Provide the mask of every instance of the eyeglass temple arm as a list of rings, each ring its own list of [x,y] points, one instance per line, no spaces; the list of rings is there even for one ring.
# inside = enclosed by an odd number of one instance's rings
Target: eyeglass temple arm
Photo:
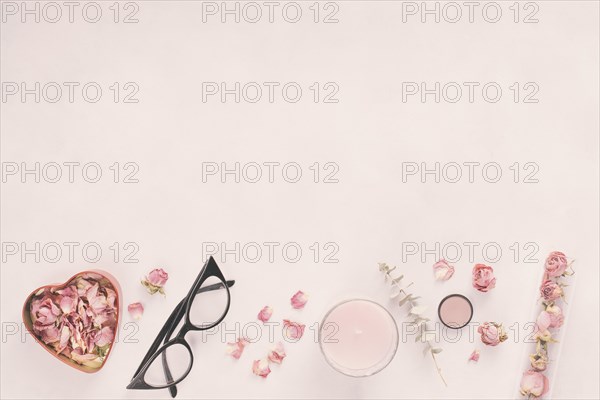
[[[146,363],[158,349],[163,341],[165,342],[169,340],[174,330],[183,316],[185,311],[184,303],[186,299],[183,299],[175,308],[161,329],[139,366],[134,375],[134,379],[136,377]],[[200,293],[208,291],[217,290],[223,287],[222,284],[216,284],[202,287],[195,293]],[[231,287],[235,284],[235,280],[226,281],[227,286]]]
[[[162,358],[162,363],[165,376],[167,384],[174,382],[172,375],[170,371],[166,357],[166,352],[162,352],[161,356]],[[196,292],[197,294],[210,291],[222,289],[223,285],[219,283],[200,288]],[[170,338],[174,331],[178,323],[179,322],[172,324],[165,337],[164,341],[165,343],[170,340]],[[172,398],[175,398],[177,394],[177,389],[176,385],[173,385],[168,388]],[[227,286],[231,287],[235,284],[235,280],[226,281]],[[184,309],[182,300],[177,307]]]

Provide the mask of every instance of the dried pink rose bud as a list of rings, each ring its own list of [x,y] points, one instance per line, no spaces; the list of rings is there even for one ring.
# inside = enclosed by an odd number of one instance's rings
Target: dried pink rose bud
[[[253,363],[252,370],[254,374],[259,376],[263,378],[265,378],[269,375],[271,371],[269,365],[269,361],[266,359],[262,359],[260,360],[255,360]]]
[[[559,328],[563,325],[564,321],[564,316],[560,307],[556,305],[550,305],[548,306],[547,306],[545,311],[548,315],[550,322],[548,326],[551,328]]]
[[[551,333],[546,326],[536,323],[534,330],[534,334],[533,338],[536,340],[539,340],[544,342],[548,342],[552,340],[552,335]]]
[[[549,277],[558,277],[564,274],[568,267],[568,263],[565,254],[561,252],[555,251],[550,253],[545,262],[545,269]]]
[[[249,343],[246,339],[242,338],[240,338],[234,343],[227,343],[226,353],[231,356],[235,359],[239,359],[241,356],[245,348]]]
[[[286,355],[283,344],[284,343],[278,342],[276,346],[269,352],[268,357],[269,361],[277,364],[281,364]]]
[[[469,361],[478,362],[479,360],[480,354],[479,350],[474,350],[470,356],[468,360]]]
[[[507,339],[508,337],[503,329],[502,324],[498,324],[494,322],[486,322],[478,327],[478,332],[481,336],[481,341],[485,344],[491,346],[496,346]]]
[[[302,291],[298,291],[291,299],[291,304],[294,309],[300,309],[304,308],[305,305],[308,300],[308,296],[303,292]]]
[[[543,374],[537,371],[533,370],[528,370],[523,373],[520,385],[521,394],[524,396],[528,396],[528,398],[537,398],[541,397],[547,393],[549,389],[549,382],[547,377]]]
[[[163,286],[165,285],[168,279],[168,273],[163,270],[162,268],[158,268],[151,271],[146,278],[141,281],[142,285],[147,289],[150,294],[154,294],[158,292],[164,295],[165,294]]]
[[[496,278],[494,276],[494,272],[492,267],[481,264],[476,264],[473,269],[472,274],[472,283],[474,288],[481,292],[487,292],[495,287],[496,282]]]
[[[129,305],[128,306],[128,310],[130,314],[130,315],[134,320],[138,320],[142,317],[144,312],[144,308],[142,304],[140,302],[136,302]]]
[[[273,311],[272,307],[266,306],[259,312],[257,318],[264,323],[268,321],[271,318]]]
[[[530,357],[530,363],[533,369],[537,371],[542,371],[546,370],[548,362],[548,360],[545,356],[537,354],[531,354]]]
[[[283,319],[284,327],[284,334],[287,339],[298,340],[303,336],[305,325],[287,320]]]
[[[553,301],[563,296],[564,293],[563,290],[559,284],[551,280],[545,280],[540,288],[540,292],[542,297],[545,301]]]
[[[453,275],[455,271],[454,267],[445,260],[441,259],[433,265],[434,275],[436,280],[440,280],[445,281],[449,280]]]

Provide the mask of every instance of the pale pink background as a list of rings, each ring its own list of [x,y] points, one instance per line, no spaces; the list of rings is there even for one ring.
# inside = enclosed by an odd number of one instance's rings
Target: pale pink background
[[[32,289],[91,267],[103,267],[120,279],[126,303],[142,299],[147,306],[136,344],[120,342],[104,371],[90,377],[59,364],[32,341],[9,336],[1,346],[1,395],[7,398],[168,398],[167,391],[127,391],[124,387],[166,316],[187,290],[202,263],[201,242],[300,242],[308,255],[299,263],[219,262],[226,276],[237,280],[228,322],[249,322],[266,303],[275,307],[275,321],[287,317],[313,325],[330,306],[347,297],[364,296],[388,305],[388,293],[376,268],[379,261],[401,265],[401,242],[499,242],[506,254],[496,266],[497,288],[485,295],[470,288],[470,261],[458,261],[456,275],[444,285],[433,282],[430,259],[401,266],[433,314],[439,300],[453,291],[468,295],[475,305],[474,321],[499,320],[509,325],[530,320],[541,264],[514,263],[508,245],[536,241],[540,260],[551,250],[562,250],[576,260],[578,282],[554,385],[554,398],[599,398],[598,271],[598,2],[540,1],[539,24],[514,24],[509,13],[498,23],[402,23],[400,3],[340,1],[339,24],[314,24],[306,17],[299,23],[202,23],[200,2],[140,2],[139,24],[113,24],[107,16],[99,23],[21,23],[13,18],[1,26],[2,81],[98,81],[105,88],[113,82],[138,82],[140,104],[101,102],[2,104],[1,161],[32,162],[97,161],[106,169],[114,162],[134,161],[140,165],[140,184],[114,184],[107,178],[98,183],[21,184],[13,179],[2,187],[2,242],[98,241],[107,253],[99,264],[21,262],[15,257],[1,267],[1,322],[20,322],[21,303]],[[400,344],[397,356],[384,372],[365,380],[352,380],[327,367],[308,329],[303,342],[288,346],[288,359],[264,381],[250,374],[251,361],[265,354],[269,343],[252,344],[238,363],[224,356],[224,344],[189,335],[197,360],[190,377],[179,386],[179,398],[511,398],[521,370],[523,344],[507,342],[497,349],[483,349],[479,365],[465,362],[478,343],[442,343],[440,362],[450,387],[443,388],[431,363],[411,340]],[[340,104],[201,103],[201,81],[257,81],[338,82]],[[500,103],[401,103],[402,81],[498,81],[506,88],[513,82],[536,81],[540,87],[539,104],[513,104],[506,95]],[[339,164],[339,184],[313,184],[308,177],[299,183],[222,184],[215,180],[202,184],[201,162],[301,162],[305,173],[315,161]],[[401,162],[500,162],[507,176],[499,183],[422,184],[415,180],[402,185]],[[163,266],[170,274],[166,298],[146,296],[137,280],[153,266]],[[512,184],[506,168],[515,162],[537,162],[539,184]],[[137,241],[139,264],[114,263],[107,248],[111,243]],[[313,263],[308,248],[312,242],[338,242],[338,264]],[[291,311],[287,299],[300,288],[312,295],[305,311]],[[405,312],[390,308],[400,322]]]

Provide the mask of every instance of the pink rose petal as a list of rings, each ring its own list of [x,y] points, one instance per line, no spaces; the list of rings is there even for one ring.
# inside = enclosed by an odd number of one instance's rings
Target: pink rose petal
[[[263,378],[265,378],[269,375],[271,371],[269,365],[269,361],[266,359],[263,359],[259,360],[255,360],[253,363],[252,370],[254,374]]]
[[[108,327],[103,327],[98,333],[94,339],[96,345],[100,347],[102,347],[106,345],[111,343],[114,339],[114,332],[112,328],[107,326]]]
[[[469,361],[478,362],[479,360],[480,354],[479,350],[474,350],[470,356],[468,360]]]
[[[549,328],[559,328],[563,325],[564,321],[564,316],[560,307],[556,305],[551,305],[553,306],[549,306],[546,308],[546,312],[549,316],[550,320]]]
[[[283,344],[284,343],[278,342],[276,346],[269,352],[268,357],[269,361],[277,364],[281,364],[286,355]]]
[[[240,338],[234,343],[227,343],[227,347],[226,352],[227,354],[232,356],[235,359],[239,359],[241,356],[245,348],[249,343],[246,339],[242,338]]]
[[[272,307],[266,306],[259,312],[257,318],[264,323],[268,321],[271,318],[273,311]]]
[[[304,308],[305,305],[308,300],[308,296],[303,292],[302,291],[298,291],[291,299],[291,304],[294,309],[300,309]]]
[[[298,340],[303,336],[305,325],[287,320],[283,320],[284,326],[284,332],[285,336],[289,339]]]
[[[433,265],[434,275],[436,280],[440,280],[445,281],[449,280],[453,275],[455,271],[454,267],[445,260],[441,259]]]
[[[128,310],[130,314],[130,315],[134,320],[138,320],[142,317],[144,312],[144,308],[142,304],[140,302],[136,302],[129,305],[128,306]]]

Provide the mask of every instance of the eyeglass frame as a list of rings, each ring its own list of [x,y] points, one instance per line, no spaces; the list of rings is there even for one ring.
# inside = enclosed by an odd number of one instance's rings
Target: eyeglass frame
[[[231,298],[229,288],[235,284],[234,280],[227,281],[211,255],[204,265],[187,295],[174,309],[147,352],[126,389],[163,389],[168,388],[173,398],[177,395],[176,385],[187,377],[192,368],[194,359],[192,350],[189,344],[185,339],[185,335],[190,331],[201,331],[210,329],[221,323],[229,311]],[[196,295],[209,291],[223,289],[227,290],[227,304],[222,315],[214,322],[205,326],[198,326],[193,324],[190,319],[190,310]],[[183,345],[189,353],[190,361],[187,369],[178,380],[173,380],[166,358],[166,349],[177,344]],[[146,382],[145,376],[149,368],[160,354],[163,358],[162,363],[167,384],[159,386],[151,385]],[[204,287],[200,286],[210,277],[217,277],[222,282]],[[171,335],[185,314],[185,322],[176,335],[172,340]]]

